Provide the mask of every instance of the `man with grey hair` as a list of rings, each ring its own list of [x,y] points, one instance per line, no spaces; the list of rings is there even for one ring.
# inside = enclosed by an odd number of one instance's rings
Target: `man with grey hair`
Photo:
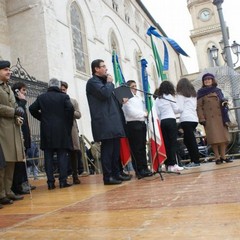
[[[53,161],[54,153],[56,153],[59,167],[59,184],[60,188],[70,187],[71,185],[67,183],[67,175],[68,163],[66,160],[67,151],[72,149],[71,129],[72,129],[74,109],[72,104],[68,95],[61,92],[60,88],[61,82],[55,78],[51,78],[49,82],[49,86],[47,92],[42,94],[38,96],[36,100],[29,108],[29,110],[32,116],[40,121],[40,148],[44,151],[45,169],[47,176],[48,189],[51,190],[55,188],[55,181],[53,171]]]
[[[49,88],[52,87],[58,87],[60,90],[61,83],[58,79],[54,78],[53,78],[49,80],[48,86]]]

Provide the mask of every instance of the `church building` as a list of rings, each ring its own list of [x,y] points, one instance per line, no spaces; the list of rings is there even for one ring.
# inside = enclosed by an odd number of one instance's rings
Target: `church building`
[[[109,73],[113,75],[112,56],[113,49],[117,52],[122,70],[125,79],[135,79],[141,89],[141,67],[140,60],[144,58],[148,63],[147,68],[151,91],[152,93],[159,85],[160,81],[158,77],[150,38],[146,33],[149,27],[153,26],[161,36],[171,38],[154,19],[140,0],[20,0],[0,0],[1,33],[0,38],[0,58],[10,60],[12,65],[16,64],[18,57],[28,73],[39,81],[48,82],[53,77],[68,82],[69,86],[68,94],[77,100],[83,117],[78,121],[80,132],[92,140],[89,111],[86,96],[86,82],[92,76],[90,67],[92,60],[101,58],[105,61]],[[169,69],[166,73],[168,79],[175,83],[184,75],[188,74],[181,57],[169,43],[165,41],[168,50],[169,60]],[[161,59],[164,60],[164,46],[161,39],[153,37]]]

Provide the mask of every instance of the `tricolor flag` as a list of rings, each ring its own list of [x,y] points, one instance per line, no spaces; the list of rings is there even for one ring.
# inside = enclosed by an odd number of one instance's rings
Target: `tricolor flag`
[[[141,60],[142,75],[143,91],[144,91],[145,101],[146,108],[148,112],[148,122],[149,134],[149,138],[151,149],[151,155],[152,159],[153,169],[156,173],[158,171],[159,165],[163,164],[166,158],[166,152],[164,143],[163,139],[160,125],[160,121],[158,118],[154,104],[152,102],[151,96],[148,94],[150,89],[148,81],[148,75],[146,69],[147,65],[147,61],[144,59]]]
[[[131,159],[130,149],[129,145],[128,138],[124,137],[125,138],[120,138],[120,156],[121,162],[123,167],[125,167]],[[115,82],[116,86],[119,86],[125,83],[125,80],[123,75],[121,69],[116,52],[113,50],[112,56],[112,60],[114,73]]]

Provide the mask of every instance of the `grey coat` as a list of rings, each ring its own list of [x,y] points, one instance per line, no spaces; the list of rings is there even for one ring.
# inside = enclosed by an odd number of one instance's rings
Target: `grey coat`
[[[89,106],[90,110],[92,131],[94,141],[98,142],[102,140],[109,139],[117,138],[125,136],[123,125],[121,118],[120,111],[117,101],[113,95],[114,85],[113,83],[107,83],[104,79],[97,76],[93,74],[93,77],[88,80],[86,88],[86,92]]]

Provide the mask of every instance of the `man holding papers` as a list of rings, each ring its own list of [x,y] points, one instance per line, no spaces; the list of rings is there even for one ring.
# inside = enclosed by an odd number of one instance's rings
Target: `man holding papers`
[[[145,122],[147,118],[148,114],[144,107],[144,103],[140,97],[136,95],[137,91],[137,86],[135,80],[130,80],[126,83],[131,90],[134,96],[128,100],[128,101],[124,103],[122,108],[124,113],[127,124],[127,137],[128,137],[131,150],[131,155],[133,167],[136,173],[138,179],[146,177],[152,176],[152,172],[148,168],[146,156],[146,124]]]

